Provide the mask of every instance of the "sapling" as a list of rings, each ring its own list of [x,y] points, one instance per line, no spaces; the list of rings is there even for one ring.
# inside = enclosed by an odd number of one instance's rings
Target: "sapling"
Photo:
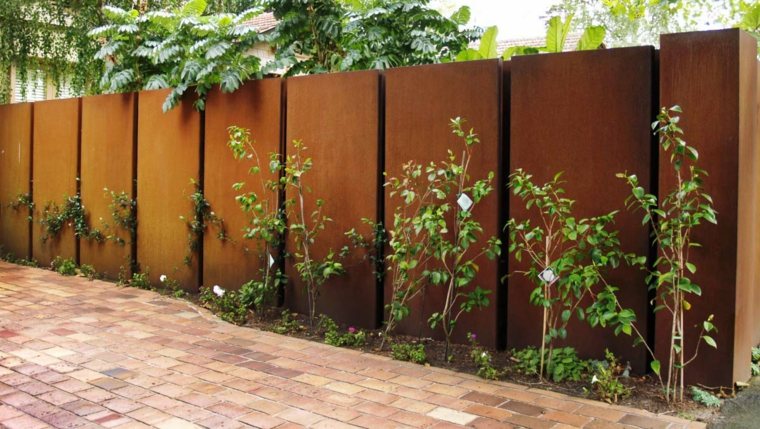
[[[646,192],[635,174],[621,173],[616,176],[627,182],[631,189],[631,194],[626,200],[626,208],[641,210],[643,214],[642,223],[650,225],[654,242],[658,249],[658,255],[648,276],[649,287],[656,292],[657,305],[654,312],[667,311],[670,323],[670,345],[668,354],[667,373],[664,380],[661,374],[661,364],[639,331],[635,330],[637,335],[636,344],[644,344],[652,357],[651,367],[663,386],[667,401],[682,401],[684,396],[684,368],[696,359],[702,342],[717,349],[717,342],[708,334],[716,330],[712,314],[703,322],[692,353],[687,356],[685,313],[691,309],[690,296],[701,296],[701,289],[689,276],[696,273],[697,268],[691,260],[690,249],[702,246],[693,240],[693,230],[704,221],[717,224],[716,214],[711,197],[703,191],[703,178],[707,173],[696,166],[698,159],[698,151],[683,140],[683,131],[679,126],[681,107],[675,106],[668,109],[663,107],[652,127],[664,152],[669,153],[675,181],[673,189],[660,191],[661,198]],[[637,258],[637,262],[644,268],[645,258]]]
[[[509,251],[519,263],[525,254],[528,258],[528,268],[516,271],[529,279],[535,286],[530,295],[530,303],[542,308],[542,322],[539,375],[542,379],[545,372],[552,374],[554,340],[567,338],[567,327],[573,315],[582,321],[588,319],[592,326],[599,323],[603,325],[611,318],[627,321],[636,318],[631,309],[615,309],[603,318],[598,316],[597,293],[615,291],[612,286],[607,287],[603,280],[603,273],[606,269],[617,267],[623,256],[620,250],[617,232],[610,229],[616,212],[589,218],[576,218],[573,214],[574,201],[565,197],[560,172],[552,180],[540,185],[535,184],[531,175],[519,169],[510,175],[510,189],[524,203],[526,210],[535,214],[532,219],[517,220],[513,218],[508,221],[509,241]]]
[[[248,162],[252,165],[248,170],[249,176],[258,178],[258,183],[255,189],[239,194],[235,199],[247,217],[247,223],[243,230],[243,238],[254,241],[260,262],[259,277],[246,282],[242,287],[240,293],[242,302],[247,306],[254,309],[257,314],[262,315],[266,309],[275,304],[275,300],[278,290],[286,282],[286,277],[276,262],[286,228],[285,214],[278,204],[279,193],[284,189],[279,177],[283,167],[279,153],[269,153],[267,169],[274,178],[265,179],[262,173],[261,159],[255,147],[255,142],[251,140],[250,130],[233,126],[228,129],[229,133],[228,144],[236,160]],[[233,190],[241,191],[248,186],[245,182],[233,183]]]
[[[295,252],[291,255],[294,259],[294,265],[305,287],[307,293],[309,324],[314,327],[317,303],[321,288],[329,278],[344,274],[345,270],[342,264],[336,260],[336,254],[330,249],[324,258],[318,258],[314,253],[313,247],[321,233],[332,219],[323,213],[324,200],[316,199],[314,204],[316,208],[307,214],[307,199],[312,191],[303,182],[303,176],[313,168],[313,159],[304,156],[303,152],[308,149],[297,139],[293,144],[294,153],[287,156],[281,183],[292,192],[293,196],[285,200],[285,208],[288,219],[292,219],[288,229],[295,245]]]

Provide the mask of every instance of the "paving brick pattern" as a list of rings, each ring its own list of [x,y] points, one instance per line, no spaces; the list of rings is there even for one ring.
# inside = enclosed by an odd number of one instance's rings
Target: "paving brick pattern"
[[[162,428],[291,428],[300,427],[333,428],[353,427],[376,428],[516,427],[539,428],[688,428],[705,426],[674,418],[501,382],[487,382],[470,375],[395,361],[377,356],[226,324],[202,309],[143,290],[118,287],[109,283],[61,276],[45,270],[26,268],[0,262],[0,427],[31,429],[51,427]]]

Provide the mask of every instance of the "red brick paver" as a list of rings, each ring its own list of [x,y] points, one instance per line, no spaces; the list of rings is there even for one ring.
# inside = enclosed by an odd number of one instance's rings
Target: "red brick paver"
[[[45,270],[26,268],[0,262],[0,426],[11,428],[87,428],[94,427],[127,428],[155,427],[162,428],[314,427],[319,428],[365,427],[370,428],[520,427],[537,428],[690,428],[702,425],[667,416],[565,396],[503,382],[487,382],[470,375],[394,361],[387,358],[227,324],[202,309],[143,290],[118,287],[109,283],[61,276]]]

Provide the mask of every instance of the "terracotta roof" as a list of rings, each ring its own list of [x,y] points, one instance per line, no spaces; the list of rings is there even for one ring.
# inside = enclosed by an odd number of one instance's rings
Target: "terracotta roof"
[[[254,27],[260,33],[269,31],[275,28],[278,22],[278,21],[271,12],[265,12],[247,21],[246,20],[246,24]]]
[[[545,46],[545,37],[541,37],[525,38],[517,39],[503,40],[497,41],[497,51],[500,55],[509,47],[521,46],[536,47],[536,48]],[[571,51],[575,50],[582,35],[581,33],[572,33],[567,36],[564,51]],[[479,46],[479,42],[476,42],[475,47]]]

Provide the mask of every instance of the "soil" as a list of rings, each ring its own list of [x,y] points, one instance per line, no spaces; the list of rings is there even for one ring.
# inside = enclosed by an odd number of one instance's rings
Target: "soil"
[[[620,400],[617,404],[634,408],[644,409],[654,413],[671,415],[711,424],[721,418],[718,408],[710,408],[696,402],[689,397],[681,404],[669,404],[665,401],[658,381],[650,376],[631,376],[619,378],[631,391],[631,395]],[[426,338],[397,335],[393,336],[387,341],[383,350],[380,349],[382,330],[364,330],[368,334],[365,346],[354,348],[366,352],[387,356],[391,355],[389,343],[424,344],[428,361],[425,365],[445,368],[464,373],[476,374],[478,369],[470,357],[471,345],[453,344],[450,347],[451,360],[447,362],[444,358],[445,342]],[[586,391],[591,385],[587,382],[575,382],[569,381],[558,383],[548,380],[541,381],[534,375],[521,374],[515,369],[516,363],[509,351],[502,351],[485,348],[492,356],[493,367],[503,370],[499,380],[556,392],[571,396],[592,399],[597,399],[594,394]],[[287,335],[313,341],[323,342],[324,334],[321,330],[309,326],[306,316],[295,314],[298,328],[288,332]],[[271,314],[264,318],[250,318],[246,326],[276,332],[280,320],[279,315]],[[730,399],[736,395],[729,389],[714,389],[701,386],[704,390],[708,390],[720,397]],[[758,400],[760,404],[760,386],[757,387]],[[343,325],[343,333],[347,327]]]

